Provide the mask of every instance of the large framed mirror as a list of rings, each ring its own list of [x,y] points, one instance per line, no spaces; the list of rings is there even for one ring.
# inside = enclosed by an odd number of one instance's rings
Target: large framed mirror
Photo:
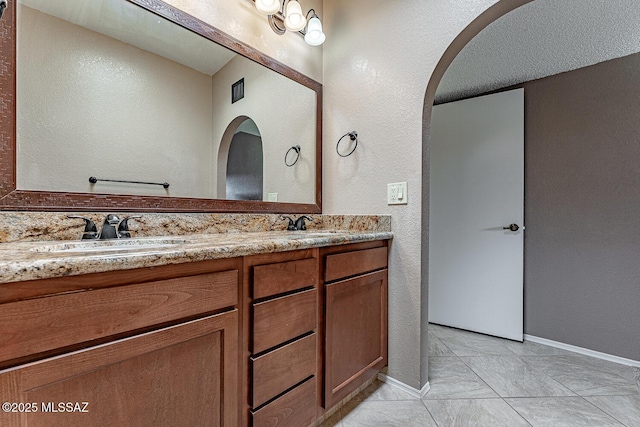
[[[322,85],[298,72],[160,0],[13,0],[0,23],[1,101],[0,148],[0,210],[82,210],[103,211],[321,213]]]

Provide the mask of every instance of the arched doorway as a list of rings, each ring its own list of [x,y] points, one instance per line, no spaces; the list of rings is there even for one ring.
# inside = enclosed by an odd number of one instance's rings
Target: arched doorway
[[[542,315],[532,315],[529,319],[529,330],[525,333],[534,335],[534,338],[539,337],[550,339],[560,343],[564,343],[587,349],[603,352],[609,354],[631,358],[632,359],[637,358],[637,343],[635,348],[626,344],[630,339],[619,339],[618,341],[625,344],[618,344],[615,339],[610,337],[625,337],[624,326],[615,328],[608,326],[607,321],[592,322],[598,325],[599,330],[607,332],[598,334],[588,333],[595,330],[592,324],[590,328],[584,325],[589,325],[590,318],[586,321],[579,321],[576,319],[582,319],[581,314],[566,315],[561,319],[560,313],[569,313],[567,312],[580,313],[586,311],[584,307],[594,300],[598,300],[599,308],[590,314],[591,317],[598,317],[602,311],[614,312],[618,313],[622,311],[627,305],[619,301],[616,303],[614,298],[603,297],[597,294],[589,288],[583,285],[583,283],[588,283],[592,277],[601,277],[597,284],[607,283],[612,286],[611,290],[615,292],[625,292],[626,281],[616,274],[612,274],[600,276],[599,271],[594,274],[586,274],[584,272],[596,270],[596,268],[591,268],[592,265],[600,266],[611,265],[618,267],[622,263],[616,262],[609,262],[599,257],[595,262],[593,259],[589,260],[589,255],[579,251],[587,247],[592,252],[612,253],[610,248],[616,248],[622,246],[623,242],[628,238],[628,231],[620,235],[616,241],[609,237],[615,234],[616,226],[611,227],[610,224],[615,224],[622,223],[622,220],[612,220],[610,213],[612,210],[611,206],[616,206],[612,200],[620,200],[620,196],[616,199],[613,195],[624,194],[629,188],[626,183],[631,182],[624,179],[623,175],[611,173],[606,174],[606,179],[594,180],[589,181],[592,176],[597,176],[600,170],[607,171],[612,171],[612,169],[622,169],[626,167],[626,161],[618,156],[617,163],[612,163],[615,156],[612,154],[623,146],[617,146],[613,144],[606,146],[591,144],[586,144],[593,139],[605,140],[610,135],[601,135],[597,138],[592,138],[588,135],[582,138],[579,145],[569,145],[573,136],[564,131],[566,127],[557,127],[556,133],[562,136],[562,143],[567,142],[565,150],[560,150],[550,145],[546,149],[544,156],[540,155],[541,149],[532,149],[528,151],[530,159],[535,159],[530,164],[535,165],[531,170],[544,172],[539,172],[528,174],[528,182],[537,184],[531,184],[530,189],[541,188],[545,188],[546,194],[557,193],[554,199],[540,197],[542,191],[533,192],[529,199],[532,203],[527,202],[529,213],[536,212],[537,227],[532,227],[532,232],[529,237],[531,242],[536,241],[540,242],[545,241],[544,250],[550,253],[554,252],[554,246],[547,242],[553,242],[550,238],[552,234],[562,240],[561,235],[571,235],[571,239],[564,239],[568,243],[562,246],[572,251],[576,251],[580,253],[577,264],[571,262],[577,260],[571,257],[558,257],[558,264],[565,264],[569,266],[562,269],[554,269],[549,257],[545,258],[544,268],[550,271],[554,271],[555,276],[545,275],[540,274],[541,268],[536,269],[537,277],[531,273],[536,268],[528,268],[528,279],[534,278],[537,280],[529,280],[529,307],[542,307],[543,312],[546,313],[544,323],[541,321]],[[556,98],[547,97],[547,101],[544,105],[545,117],[552,118],[569,116],[573,118],[570,120],[563,120],[568,123],[574,122],[579,123],[581,128],[590,129],[590,125],[589,121],[593,121],[593,114],[590,115],[590,110],[584,117],[591,117],[592,119],[588,120],[577,118],[573,111],[585,111],[579,106],[574,106],[568,101],[564,102],[567,98],[583,99],[581,89],[584,93],[584,88],[580,85],[576,85],[570,84],[571,80],[566,77],[553,77],[554,81],[563,83],[556,86],[557,93],[564,94],[563,102],[553,102],[549,101]],[[605,128],[602,124],[603,117],[607,117],[607,114],[602,114],[600,105],[605,105],[607,97],[598,89],[612,85],[609,81],[604,80],[599,84],[593,84],[585,90],[600,94],[598,98],[582,104],[598,112],[598,128]],[[568,178],[566,181],[554,181],[552,185],[540,186],[541,182],[549,183],[553,178],[542,181],[540,176],[545,175],[552,177],[557,177],[563,174],[554,174],[555,170],[560,171],[568,168],[572,169],[575,177],[582,176],[581,181],[585,180],[585,185],[577,185],[570,187],[563,184],[567,182],[572,183]],[[568,203],[562,203],[567,200],[571,200],[571,210],[564,211],[570,213],[569,217],[582,218],[586,218],[590,216],[596,221],[583,223],[581,227],[572,227],[571,221],[558,220],[558,216],[553,213],[554,209],[559,209],[563,206],[568,207]],[[542,82],[537,81],[534,83],[523,83],[527,88],[531,88],[528,99],[529,105],[528,111],[540,111],[541,107],[539,103],[535,101],[539,98],[538,94],[543,93],[543,88],[549,87]],[[552,283],[559,277],[563,277],[561,288],[568,289],[568,287],[563,287],[565,282],[571,283],[571,280],[580,281],[582,286],[573,286],[571,294],[572,296],[565,299],[559,296],[561,291],[551,290],[552,286],[546,283]],[[434,73],[434,76],[429,83],[429,88],[433,91],[431,95],[435,95],[435,91],[440,82],[445,70],[452,61],[450,59],[444,68]],[[430,117],[426,110],[430,110],[433,97],[425,102],[425,118],[425,131],[423,137],[425,144],[429,144],[429,129]],[[598,209],[598,204],[602,205],[605,200],[610,209],[606,213],[607,220],[606,233],[601,233],[603,226],[597,226],[599,216],[603,216],[603,211]],[[538,259],[544,259],[540,256],[541,252],[542,244],[529,246],[529,260],[533,260],[537,262],[539,268],[541,263]],[[638,108],[628,108],[620,113],[615,117],[616,127],[623,129],[622,123],[629,120],[626,114],[629,111],[636,111]],[[569,149],[572,155],[580,154],[581,164],[589,164],[588,173],[584,172],[584,168],[577,167],[578,163],[573,161],[570,155],[563,156],[558,154],[556,151],[569,153]],[[625,80],[611,80],[616,81],[615,90],[607,89],[613,93],[618,93],[615,97],[617,103],[622,103],[624,97],[620,90],[623,85],[619,83]],[[607,271],[625,271],[627,275],[632,274],[633,269],[615,268],[600,268],[603,272]],[[561,120],[546,120],[543,128],[554,129],[553,123],[557,123]],[[429,169],[427,165],[425,169],[423,177],[426,183],[426,188],[428,188],[429,182]],[[577,294],[580,294],[582,305],[574,306],[572,301]],[[627,323],[627,319],[635,317],[627,311],[627,315],[622,321],[618,320],[617,324],[620,325]],[[563,330],[569,332],[555,333],[555,325],[560,325],[564,325]],[[532,206],[548,206],[547,213],[541,215],[542,208],[533,209]],[[548,226],[544,225],[541,218],[544,218],[544,222],[550,224],[555,224],[555,230],[551,233]],[[429,279],[423,276],[423,290],[428,293],[428,283],[425,287],[425,281]],[[595,152],[589,153],[592,148],[586,149],[589,147],[596,147],[601,154],[598,156]],[[561,188],[571,188],[570,197],[566,196],[567,192],[563,192]],[[536,2],[536,5],[532,5],[532,9],[542,7],[543,2]],[[570,87],[573,92],[569,97],[567,94],[564,87]],[[605,300],[611,304],[607,310],[602,310],[602,306],[606,305]],[[542,115],[532,113],[527,117],[542,117]],[[547,137],[546,140],[560,142],[554,137]],[[589,37],[581,37],[580,40],[584,40],[593,43]],[[559,108],[549,108],[549,106],[561,105],[565,109]],[[605,70],[612,70],[611,66],[603,64]],[[428,199],[424,207],[425,211],[429,210]],[[627,289],[626,300],[632,299]],[[630,9],[617,8],[617,11],[624,10],[630,13]],[[542,129],[542,126],[535,127],[532,124],[531,129]],[[613,129],[609,134],[615,134],[618,129]],[[528,141],[539,141],[532,136]],[[588,334],[590,339],[583,339],[582,336]],[[627,84],[628,92],[634,86]],[[617,57],[614,56],[600,61],[606,61]],[[607,160],[596,159],[595,157],[605,157]],[[630,212],[630,209],[621,209],[618,211],[623,211]],[[535,257],[531,256],[536,248],[537,250]],[[445,62],[443,58],[438,66],[439,67]],[[543,298],[542,295],[544,288],[547,292]],[[601,184],[604,182],[610,182],[609,186]],[[605,169],[607,164],[606,161],[611,161],[608,165],[609,169]],[[534,202],[547,201],[547,204],[539,203]],[[537,144],[531,144],[530,147],[540,146]],[[623,191],[618,190],[623,187],[628,189]],[[455,49],[456,55],[461,49]],[[604,190],[600,188],[608,188],[608,193]],[[532,241],[534,231],[537,233]],[[629,69],[637,69],[637,65]],[[626,199],[633,198],[629,194]],[[606,341],[611,345],[603,345]],[[534,266],[533,261],[528,267]],[[423,254],[423,257],[428,257],[428,254]],[[573,264],[573,271],[566,272],[572,268]],[[535,123],[529,119],[528,123]],[[567,20],[560,19],[561,23]],[[513,28],[522,28],[521,25]],[[454,43],[448,48],[451,50]],[[527,217],[534,218],[533,214]],[[591,133],[597,134],[592,129]],[[588,239],[588,244],[583,243]],[[582,325],[580,330],[577,325]],[[586,67],[584,65],[575,68]],[[428,237],[422,241],[428,241]],[[587,197],[583,194],[588,192]],[[610,244],[605,246],[606,241]],[[591,211],[599,213],[592,214]],[[547,305],[536,305],[543,303]],[[530,135],[537,135],[534,132]],[[430,227],[423,223],[423,226]],[[623,140],[626,138],[619,138],[618,139]],[[531,303],[531,301],[536,301],[536,303]],[[540,22],[546,22],[541,19]],[[575,272],[581,274],[572,274]],[[602,67],[599,63],[598,67]],[[557,98],[563,96],[558,95]],[[586,182],[590,182],[589,186]],[[598,289],[602,288],[598,285]],[[637,132],[635,129],[633,133]],[[572,231],[570,234],[568,230]]]
[[[217,182],[218,198],[234,200],[263,200],[263,181],[264,173],[263,146],[260,132],[256,124],[250,117],[240,116],[232,121],[226,129],[221,142],[218,154],[218,178]]]
[[[536,0],[499,0],[468,25],[454,40],[445,51],[435,68],[428,83],[423,104],[422,161],[422,189],[428,189],[430,184],[430,159],[429,152],[431,115],[437,89],[445,73],[455,58],[472,39],[493,22],[510,12],[522,6]],[[421,256],[422,273],[421,278],[421,328],[420,332],[423,345],[421,345],[421,386],[428,383],[428,334],[429,259],[429,212],[430,206],[429,191],[422,191],[422,198],[421,245],[422,249]]]

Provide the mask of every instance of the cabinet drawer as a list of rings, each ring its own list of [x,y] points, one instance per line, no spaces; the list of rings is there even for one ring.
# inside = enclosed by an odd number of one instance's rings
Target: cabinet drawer
[[[252,374],[253,379],[252,404],[254,408],[259,406],[281,393],[310,377],[316,374],[316,334],[314,333],[261,356],[256,358],[252,358]]]
[[[253,427],[297,427],[310,425],[316,419],[316,378],[313,377],[297,387],[257,411],[252,412],[252,423]]]
[[[369,272],[387,267],[388,262],[387,247],[375,248],[330,255],[326,256],[325,280],[327,282],[343,278]]]
[[[258,299],[296,290],[306,287],[317,285],[318,267],[318,262],[317,258],[309,258],[309,259],[255,266],[253,272],[254,272],[253,283],[253,298]]]
[[[238,270],[227,271],[131,285],[21,301],[0,305],[0,362],[19,358],[113,335],[237,305],[238,301]]]
[[[317,323],[317,289],[314,288],[303,292],[259,303],[253,305],[253,341],[252,352],[256,354],[316,329]]]

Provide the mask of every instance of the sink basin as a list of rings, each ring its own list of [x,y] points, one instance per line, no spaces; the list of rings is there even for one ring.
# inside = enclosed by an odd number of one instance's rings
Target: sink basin
[[[282,236],[285,238],[292,239],[317,238],[326,237],[337,235],[335,234],[340,232],[338,231],[295,231],[293,232],[288,232]]]
[[[188,241],[183,239],[161,238],[145,238],[143,239],[124,239],[102,240],[93,240],[77,241],[44,245],[31,249],[37,252],[64,253],[108,252],[133,251],[160,249],[187,243]]]

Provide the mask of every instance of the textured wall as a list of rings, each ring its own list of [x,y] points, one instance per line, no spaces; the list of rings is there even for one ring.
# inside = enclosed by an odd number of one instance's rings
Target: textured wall
[[[389,376],[418,389],[426,382],[426,341],[421,341],[421,294],[427,290],[421,290],[421,230],[422,124],[425,89],[433,71],[446,48],[464,27],[496,0],[457,1],[453,0],[426,1],[422,0],[385,1],[356,0],[350,1],[324,0],[327,40],[324,46],[324,156],[323,209],[325,213],[378,213],[391,215],[394,238],[391,245],[389,275]],[[388,206],[386,202],[387,183],[408,181],[409,204],[405,206]],[[340,158],[335,151],[335,144],[340,136],[351,130],[358,131],[360,144],[352,157]]]
[[[212,168],[211,157],[212,78],[197,71],[142,50],[27,7],[21,6],[19,12],[26,25],[19,26],[18,67],[18,189],[87,192],[101,192],[192,197],[210,197]],[[87,179],[91,176],[114,179],[161,182],[170,182],[170,187],[101,183],[91,186]]]
[[[640,228],[637,223],[640,216],[640,153],[639,134],[640,88],[637,77],[640,66],[640,53],[525,84],[526,110],[526,183],[525,212],[527,229],[525,239],[525,333],[640,361],[640,262]]]
[[[574,1],[536,0],[515,10],[505,17],[494,22],[464,47],[445,74],[438,88],[437,102],[444,102],[552,75],[635,53],[640,51],[640,3],[636,0],[590,0]]]

